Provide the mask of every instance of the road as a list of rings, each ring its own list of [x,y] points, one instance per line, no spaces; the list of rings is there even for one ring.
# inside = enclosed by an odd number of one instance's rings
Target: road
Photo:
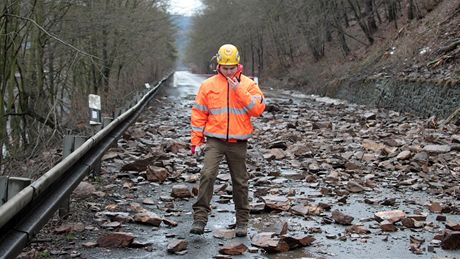
[[[86,179],[95,189],[89,195],[75,194],[72,205],[73,212],[68,219],[52,221],[21,256],[46,252],[56,256],[78,256],[84,258],[178,258],[166,251],[167,244],[176,239],[188,241],[187,251],[182,258],[213,258],[224,244],[239,242],[253,248],[250,238],[263,231],[275,231],[280,223],[287,222],[289,234],[312,235],[316,240],[309,246],[281,253],[267,254],[261,249],[234,257],[251,258],[407,258],[460,257],[460,250],[443,250],[433,239],[434,235],[443,231],[445,223],[437,216],[444,215],[448,221],[459,222],[459,198],[447,192],[448,187],[458,185],[460,170],[459,154],[450,136],[459,132],[457,128],[445,130],[425,129],[424,138],[420,138],[417,131],[426,121],[408,115],[368,108],[326,98],[307,96],[297,93],[260,88],[266,93],[268,106],[262,118],[253,119],[257,129],[249,144],[248,167],[251,174],[250,189],[252,202],[260,202],[268,195],[287,199],[290,205],[313,205],[305,215],[294,215],[291,210],[265,210],[251,215],[248,238],[217,239],[213,235],[217,230],[228,228],[234,221],[234,209],[228,195],[232,191],[225,187],[213,197],[213,210],[205,235],[197,236],[188,233],[192,221],[191,208],[194,198],[170,198],[172,187],[184,183],[190,191],[196,186],[201,160],[191,157],[188,150],[190,110],[196,92],[204,77],[179,70],[170,85],[163,89],[147,109],[103,161],[101,175]],[[419,228],[403,226],[400,222],[394,224],[397,230],[393,232],[382,231],[378,222],[374,218],[374,213],[400,209],[408,215],[425,213],[427,217]],[[137,205],[162,217],[177,222],[177,227],[166,226],[163,222],[159,227],[128,221],[109,219],[103,213],[124,212],[134,216]],[[104,248],[93,245],[101,236],[116,231],[134,234],[136,242],[147,243],[143,248]],[[155,158],[148,163],[168,169],[168,178],[163,183],[146,181],[145,170],[132,167],[128,170],[121,170],[125,166],[149,157]],[[419,167],[413,160],[426,144],[427,136],[436,137],[437,143],[448,143],[453,149],[429,155],[428,163]],[[356,233],[346,232],[347,225],[339,224],[331,214],[334,210],[353,217],[353,224],[365,227],[370,233]],[[229,185],[227,167],[223,163],[216,186]],[[56,230],[83,221],[84,230],[70,230],[58,235]],[[424,242],[417,246],[417,254],[410,250],[411,237]],[[409,149],[412,158],[401,158],[400,153]],[[442,205],[442,212],[429,207],[436,202]],[[313,214],[311,209],[320,205],[325,209]],[[391,147],[389,139],[399,143]],[[116,222],[112,227],[103,224]]]

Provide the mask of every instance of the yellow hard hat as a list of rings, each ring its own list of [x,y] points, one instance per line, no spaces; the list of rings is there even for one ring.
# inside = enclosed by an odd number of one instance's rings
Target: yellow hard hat
[[[217,61],[219,65],[235,65],[239,64],[240,58],[238,50],[234,45],[230,44],[225,44],[220,47],[218,52],[216,56],[217,56]]]

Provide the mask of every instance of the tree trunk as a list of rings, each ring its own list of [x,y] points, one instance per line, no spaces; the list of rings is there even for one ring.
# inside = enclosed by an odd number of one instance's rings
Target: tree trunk
[[[355,17],[361,29],[365,35],[370,44],[372,45],[374,41],[374,39],[370,32],[368,27],[366,23],[364,22],[363,17],[361,14],[361,9],[359,5],[359,3],[354,0],[348,0],[349,3],[351,7]]]
[[[367,25],[370,34],[374,34],[377,30],[378,29],[376,23],[374,16],[374,11],[373,0],[366,0],[365,5],[365,17],[367,17]]]

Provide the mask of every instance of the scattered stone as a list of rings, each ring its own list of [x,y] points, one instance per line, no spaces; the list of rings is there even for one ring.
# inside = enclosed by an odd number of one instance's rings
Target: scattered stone
[[[372,233],[367,228],[361,225],[355,225],[357,224],[350,226],[346,228],[346,233],[354,234],[358,234],[362,235]]]
[[[263,232],[256,234],[251,240],[252,245],[259,247],[265,250],[266,252],[271,253],[285,252],[289,251],[289,245],[285,242],[276,237],[274,232]]]
[[[395,157],[399,160],[406,160],[410,158],[411,156],[411,151],[407,150],[401,152]]]
[[[153,199],[149,198],[145,198],[142,202],[143,204],[150,205],[155,205],[155,201]]]
[[[279,236],[287,234],[288,230],[288,223],[286,222],[277,222],[275,225],[275,234]]]
[[[163,219],[156,214],[152,212],[147,212],[149,211],[145,212],[139,213],[134,216],[134,221],[140,223],[151,225],[157,227],[159,227]]]
[[[117,247],[121,248],[125,247],[129,247],[133,241],[135,237],[130,233],[122,232],[112,232],[114,233],[110,233],[98,238],[97,243],[99,247]]]
[[[426,145],[423,149],[423,151],[425,151],[429,153],[439,154],[442,153],[447,153],[451,151],[451,147],[448,145]]]
[[[66,234],[74,232],[81,232],[85,230],[85,227],[83,223],[68,223],[70,224],[65,224],[53,230],[57,234]]]
[[[235,230],[229,229],[216,229],[213,231],[213,235],[215,238],[222,239],[231,239],[235,237]]]
[[[186,185],[174,185],[172,188],[171,196],[177,198],[188,198],[192,196],[191,193]]]
[[[169,226],[174,227],[178,226],[178,223],[172,220],[165,218],[162,219],[162,220],[165,225]]]
[[[381,222],[380,223],[380,229],[381,227],[382,231],[389,232],[393,232],[397,231],[397,229],[395,225],[391,222],[389,220],[385,220]]]
[[[376,219],[376,220],[380,222],[386,220],[391,224],[397,222],[406,216],[406,214],[401,210],[390,210],[392,211],[387,211],[379,212],[375,213],[374,216]]]
[[[169,173],[167,169],[165,168],[154,166],[151,165],[147,167],[146,174],[146,178],[148,181],[157,182],[164,182],[167,178],[169,175]]]
[[[460,231],[460,224],[459,222],[455,222],[449,221],[446,223],[446,228],[447,228],[454,231]]]
[[[82,243],[82,247],[89,248],[93,248],[98,246],[98,243],[94,242],[84,242],[86,243]]]
[[[83,181],[74,189],[73,194],[78,198],[82,198],[82,199],[91,197],[91,196],[95,191],[96,193],[96,188],[91,184],[87,182]]]
[[[177,240],[177,239],[169,242],[167,246],[167,252],[170,253],[177,253],[186,250],[188,245],[188,241],[183,239]]]
[[[291,213],[292,213],[296,215],[304,216],[308,215],[309,211],[308,206],[302,205],[299,204],[299,205],[292,206],[290,209]]]
[[[346,186],[347,190],[353,193],[357,193],[361,192],[365,190],[365,187],[358,183],[354,181],[349,181]]]
[[[354,220],[354,217],[344,214],[341,212],[337,210],[336,210],[332,212],[332,219],[337,223],[343,225],[351,225],[353,220]]]
[[[265,202],[265,207],[269,208],[269,209],[285,211],[289,210],[290,206],[289,198],[288,200],[286,197],[269,195],[268,196],[264,196],[260,198]]]
[[[248,250],[247,246],[241,243],[235,243],[231,244],[228,244],[219,249],[219,253],[227,255],[241,255],[247,251]]]
[[[113,221],[115,222],[106,222],[100,226],[103,228],[113,229],[121,227],[121,222]]]
[[[289,247],[290,251],[299,247],[303,247],[311,245],[314,240],[316,239],[311,236],[301,235],[294,235],[296,236],[288,235],[282,235],[281,238],[282,243],[283,241],[287,243]]]

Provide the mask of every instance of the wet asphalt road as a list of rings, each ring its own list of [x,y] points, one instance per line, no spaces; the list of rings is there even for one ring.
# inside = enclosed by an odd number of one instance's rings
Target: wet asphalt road
[[[261,252],[252,254],[248,252],[241,256],[234,256],[234,258],[380,258],[428,258],[449,256],[459,258],[460,251],[446,251],[436,247],[434,252],[425,252],[421,255],[416,255],[409,251],[409,241],[410,235],[422,237],[429,242],[434,234],[424,231],[412,233],[408,230],[385,234],[371,234],[364,237],[359,236],[342,241],[327,238],[326,234],[339,236],[345,231],[345,226],[334,224],[325,225],[320,223],[320,217],[307,218],[297,217],[285,212],[275,213],[253,214],[250,222],[249,237],[224,240],[214,238],[211,231],[220,228],[225,228],[234,222],[234,209],[232,203],[227,204],[217,203],[218,196],[214,195],[212,204],[215,206],[207,227],[209,231],[201,236],[189,235],[189,229],[192,222],[191,207],[194,199],[175,200],[175,206],[179,213],[170,213],[169,218],[178,222],[178,226],[173,228],[163,226],[154,229],[150,226],[128,223],[123,228],[123,232],[130,232],[136,235],[136,240],[149,242],[153,243],[153,251],[147,251],[141,248],[117,249],[97,248],[81,249],[81,253],[83,258],[211,258],[218,254],[218,250],[222,244],[233,242],[241,242],[251,247],[249,238],[256,233],[273,229],[273,225],[281,221],[287,221],[292,231],[297,231],[311,227],[319,227],[323,230],[323,234],[314,234],[316,240],[312,246],[280,254],[269,255]],[[358,219],[371,218],[376,211],[396,209],[395,206],[368,205],[362,201],[366,198],[372,199],[385,197],[389,198],[393,197],[406,202],[399,204],[396,208],[411,212],[418,207],[410,205],[428,202],[430,198],[425,192],[399,192],[385,186],[381,186],[370,192],[359,194],[351,194],[346,204],[342,205],[333,204],[336,199],[319,195],[318,189],[302,181],[288,180],[285,186],[295,189],[298,195],[313,199],[315,203],[324,202],[338,207],[341,211]],[[179,70],[175,75],[172,83],[161,91],[157,99],[161,100],[167,98],[174,104],[173,113],[188,114],[198,87],[205,77]],[[168,196],[174,183],[167,182],[163,184],[148,183],[138,186],[138,200],[147,197],[158,200],[160,196]],[[166,252],[166,247],[169,241],[174,238],[186,239],[188,243],[188,252],[184,255],[171,255]],[[268,101],[273,100],[280,101],[292,98],[287,92],[282,93],[268,90],[261,87],[268,97]],[[189,129],[178,129],[178,140],[188,142],[189,136]],[[251,143],[252,147],[249,152],[256,152],[258,143]],[[308,101],[301,96],[296,95],[295,102]],[[111,168],[103,163],[107,171],[116,171],[120,168]],[[460,217],[455,215],[449,215],[449,219],[459,221]],[[435,221],[433,214],[426,221]],[[81,244],[88,240],[80,240]],[[125,196],[121,193],[120,200]],[[152,105],[159,105],[153,101]],[[195,184],[186,184],[191,187]],[[175,118],[170,118],[173,123]],[[260,122],[255,123],[260,126]],[[154,120],[159,118],[150,118]]]

